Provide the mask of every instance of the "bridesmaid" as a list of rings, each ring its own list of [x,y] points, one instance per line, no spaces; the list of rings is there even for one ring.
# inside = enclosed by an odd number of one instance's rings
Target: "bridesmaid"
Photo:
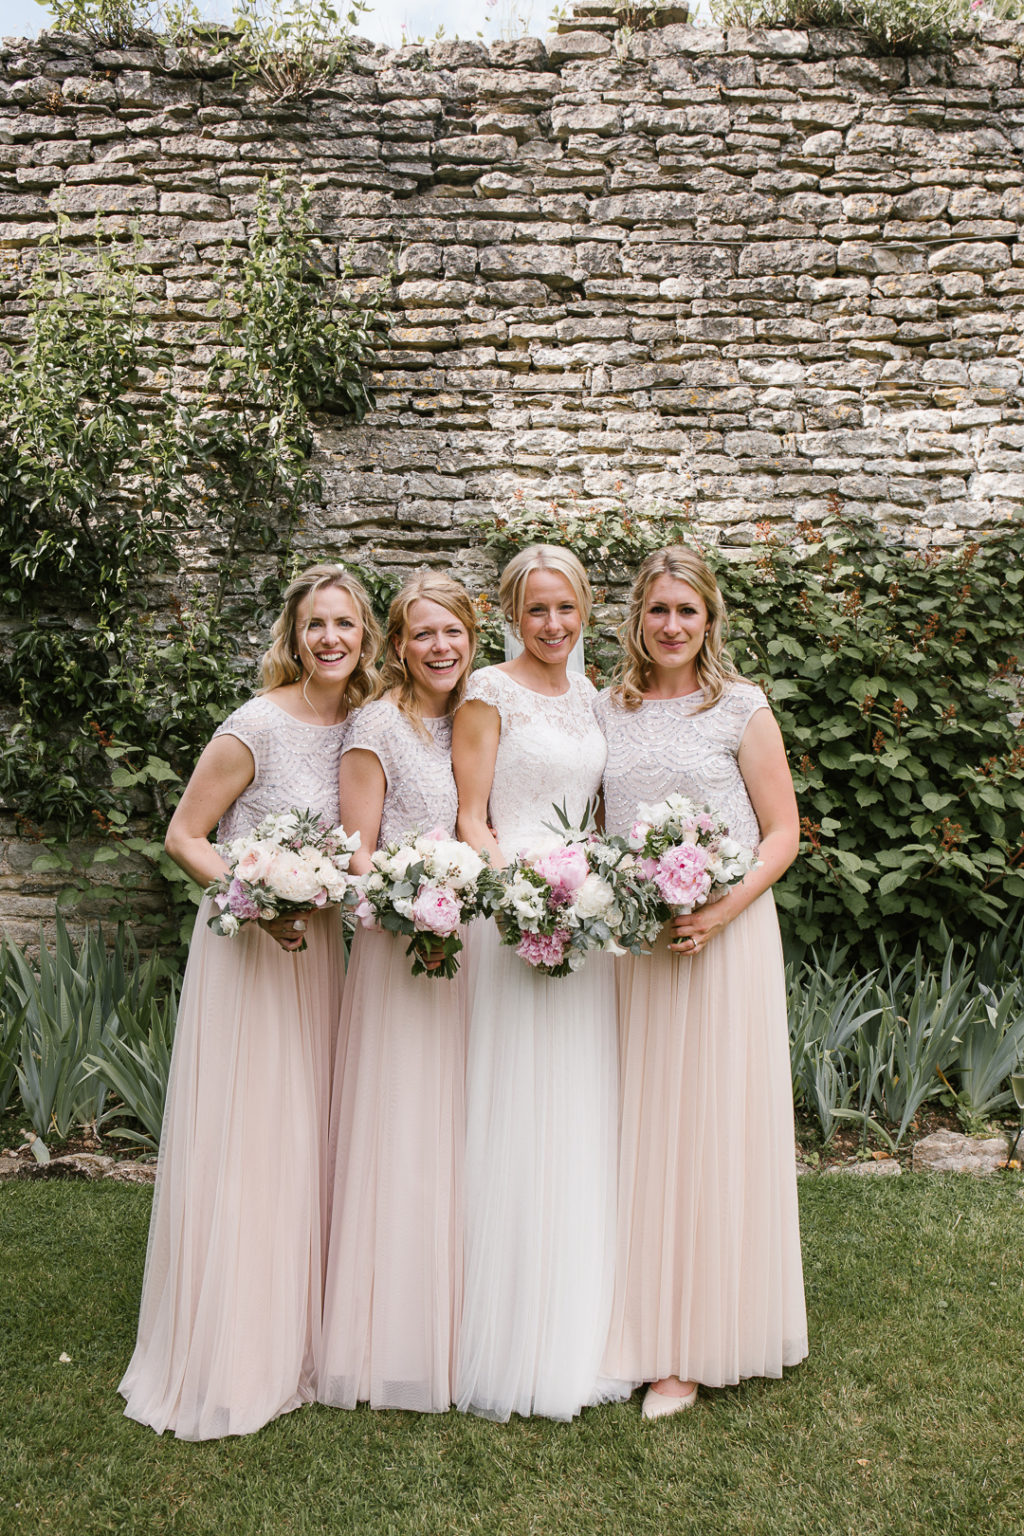
[[[135,1353],[120,1385],[128,1417],[191,1441],[251,1432],[314,1397],[313,1354],[320,1326],[327,1089],[344,956],[342,924],[336,909],[245,927],[232,939],[214,935],[207,926],[212,904],[204,897],[197,916],[183,985],[169,1081]],[[350,710],[372,693],[379,636],[364,588],[339,566],[317,565],[292,581],[262,664],[264,688],[223,722],[200,759],[168,827],[166,851],[201,885],[220,877],[226,867],[207,837],[215,825],[221,841],[244,834],[269,813],[309,807],[334,826],[338,820],[337,773]],[[290,954],[306,937],[308,953]]]
[[[406,938],[377,929],[359,929],[354,940],[341,1017],[328,1162],[334,1175],[322,1342],[318,1355],[318,1399],[334,1406],[443,1411],[450,1407],[462,1276],[461,1190],[464,1131],[465,1018],[462,973],[451,980],[412,976]],[[351,830],[359,830],[363,844],[350,867],[364,873],[373,848],[412,831],[439,828],[454,837],[457,799],[451,766],[452,713],[463,696],[476,645],[475,611],[464,589],[448,576],[427,572],[409,578],[390,605],[383,676],[387,694],[364,707],[354,721],[341,759],[340,792]]]
[[[499,940],[494,923],[475,923],[470,940],[466,1171],[466,1283],[456,1399],[458,1408],[506,1421],[512,1412],[569,1420],[586,1404],[623,1394],[621,1387],[598,1380],[612,1297],[616,1112],[616,1030],[611,956],[595,955],[575,974],[556,980],[533,971]],[[599,790],[607,748],[593,713],[595,690],[587,678],[566,666],[591,609],[590,586],[578,558],[562,547],[534,546],[518,553],[501,576],[501,610],[524,649],[511,661],[475,672],[455,721],[453,759],[459,790],[459,832],[473,847],[487,850],[497,868],[519,851],[550,839],[555,806],[563,805],[574,822]]]
[[[625,957],[618,962],[621,1098],[616,1291],[605,1368],[611,1373],[652,1383],[643,1402],[645,1419],[675,1413],[695,1403],[698,1386],[721,1387],[751,1376],[777,1377],[807,1354],[794,1158],[794,1137],[783,959],[771,887],[796,857],[799,836],[796,803],[781,735],[763,692],[741,680],[722,649],[725,608],[715,577],[692,549],[675,546],[647,558],[634,583],[617,684],[600,698],[597,712],[609,743],[604,792],[608,831],[628,834],[639,802],[656,802],[674,790],[722,812],[735,839],[759,847],[760,865],[722,899],[672,921],[652,957]]]

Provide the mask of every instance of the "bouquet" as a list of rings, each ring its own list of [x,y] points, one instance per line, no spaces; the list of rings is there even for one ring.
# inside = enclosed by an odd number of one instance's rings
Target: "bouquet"
[[[410,937],[406,954],[413,956],[412,974],[448,979],[456,975],[462,942],[458,930],[463,923],[489,910],[497,888],[497,879],[483,857],[466,844],[437,829],[427,834],[411,833],[374,851],[369,872],[360,879],[357,915],[365,927],[377,926]],[[441,964],[428,970],[427,965],[441,954]]]
[[[690,913],[713,895],[722,894],[758,865],[757,853],[730,837],[726,822],[706,805],[699,805],[680,794],[673,794],[653,805],[640,804],[628,841],[638,860],[640,870],[652,888],[652,907],[662,923],[675,914]]]
[[[329,831],[319,816],[309,810],[292,810],[266,816],[253,831],[218,846],[218,851],[229,866],[229,873],[205,888],[218,910],[208,921],[208,926],[219,935],[234,937],[245,923],[355,900],[352,892],[354,877],[347,875],[351,855],[359,846],[359,834],[347,835],[341,825]],[[304,939],[299,949],[307,948]]]
[[[604,838],[586,829],[590,807],[580,828],[570,827],[563,809],[555,808],[565,834],[542,850],[518,856],[503,872],[501,893],[494,907],[502,938],[529,965],[551,977],[563,977],[579,969],[592,949],[618,954],[641,951],[652,944],[660,926],[653,916],[651,896],[634,854],[624,839]]]

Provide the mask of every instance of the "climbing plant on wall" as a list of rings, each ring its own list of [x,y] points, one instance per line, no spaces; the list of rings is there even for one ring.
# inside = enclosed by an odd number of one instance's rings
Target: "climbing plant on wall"
[[[64,838],[91,828],[123,829],[145,789],[163,811],[161,786],[188,772],[214,725],[244,691],[237,663],[250,657],[266,606],[276,600],[288,563],[290,538],[301,507],[317,491],[312,414],[317,411],[360,419],[373,403],[365,372],[382,329],[385,287],[357,299],[323,262],[313,243],[308,194],[295,199],[263,189],[246,256],[233,276],[227,267],[205,340],[209,361],[199,393],[183,399],[173,389],[173,359],[163,351],[142,299],[141,269],[123,253],[97,244],[87,282],[73,272],[62,226],[45,246],[29,292],[29,340],[8,350],[8,366],[0,372],[0,536],[0,615],[7,641],[0,662],[0,706],[7,718],[8,738],[0,767],[0,796],[28,823],[41,823]],[[200,530],[214,557],[198,559]]]

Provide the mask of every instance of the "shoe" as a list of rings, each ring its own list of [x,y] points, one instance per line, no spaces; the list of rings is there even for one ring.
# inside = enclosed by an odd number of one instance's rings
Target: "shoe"
[[[676,1414],[694,1406],[698,1395],[698,1387],[695,1383],[690,1393],[684,1396],[676,1396],[657,1392],[653,1387],[649,1387],[645,1395],[642,1406],[642,1419],[651,1420]]]

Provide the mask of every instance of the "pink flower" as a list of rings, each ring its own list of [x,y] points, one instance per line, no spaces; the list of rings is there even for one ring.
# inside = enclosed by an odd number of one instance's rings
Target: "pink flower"
[[[706,869],[707,857],[706,851],[698,845],[687,843],[670,849],[659,859],[654,879],[665,901],[672,906],[695,906],[706,898],[711,888],[712,880]]]
[[[562,962],[570,934],[568,930],[558,929],[551,935],[524,933],[516,948],[516,953],[531,966],[557,966]]]
[[[555,902],[565,902],[571,899],[576,890],[581,887],[589,872],[587,860],[582,850],[575,847],[560,847],[540,856],[535,863],[536,870],[550,884]]]
[[[227,905],[232,915],[241,921],[254,920],[260,916],[260,910],[258,904],[250,897],[239,879],[233,878],[229,886],[227,894]]]
[[[638,860],[638,868],[644,880],[654,880],[658,867],[658,861],[654,858],[643,858]]]
[[[367,929],[374,929],[377,925],[377,916],[375,911],[364,895],[360,893],[355,909],[355,915],[361,926]]]
[[[701,832],[710,833],[714,830],[715,824],[713,818],[706,813],[700,813],[696,819],[696,823]]]
[[[417,928],[441,936],[448,936],[455,932],[461,920],[461,906],[448,891],[442,888],[429,886],[422,887],[412,903],[412,915]]]

